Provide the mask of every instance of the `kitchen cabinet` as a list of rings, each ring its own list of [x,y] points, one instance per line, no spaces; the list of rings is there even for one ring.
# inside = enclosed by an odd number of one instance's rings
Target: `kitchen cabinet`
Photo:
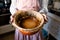
[[[10,16],[12,14],[8,13],[5,13],[7,14],[1,14],[0,17],[0,26],[4,25],[9,24]]]

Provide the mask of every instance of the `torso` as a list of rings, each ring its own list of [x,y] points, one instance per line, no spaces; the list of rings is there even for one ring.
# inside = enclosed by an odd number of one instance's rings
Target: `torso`
[[[24,10],[28,9],[29,10],[33,10],[38,11],[40,9],[40,5],[38,0],[19,0],[15,1],[17,2],[17,9],[20,10]]]

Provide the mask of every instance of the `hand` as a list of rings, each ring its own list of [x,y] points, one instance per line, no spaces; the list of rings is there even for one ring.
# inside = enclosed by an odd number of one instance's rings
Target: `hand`
[[[14,20],[14,16],[16,15],[17,11],[19,11],[16,7],[16,13],[14,13],[14,14],[10,16],[10,20],[9,23],[12,24]]]
[[[12,24],[14,20],[15,15],[18,13],[22,12],[22,10],[19,11],[18,9],[15,14],[10,16],[10,19],[9,23]],[[23,12],[27,11],[28,10],[24,10]]]
[[[47,15],[43,12],[41,13],[44,18],[44,23],[47,23],[48,21]]]
[[[10,22],[8,23],[12,24],[14,20],[14,16],[16,15],[11,15],[10,18]]]

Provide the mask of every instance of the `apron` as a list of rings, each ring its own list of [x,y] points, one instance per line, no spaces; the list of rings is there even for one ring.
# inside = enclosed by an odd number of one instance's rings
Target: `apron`
[[[15,34],[15,40],[42,40],[43,39],[42,35],[41,30],[36,33],[32,35],[23,35],[16,27]]]

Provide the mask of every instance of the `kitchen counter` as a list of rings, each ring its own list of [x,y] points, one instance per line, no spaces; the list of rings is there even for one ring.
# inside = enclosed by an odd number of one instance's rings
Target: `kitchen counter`
[[[6,33],[16,30],[15,29],[11,24],[9,24],[7,25],[0,26],[0,35]]]
[[[47,16],[48,14],[48,23],[44,25],[44,27],[43,28],[47,31],[54,37],[58,40],[60,40],[60,17],[52,13],[48,13]]]

